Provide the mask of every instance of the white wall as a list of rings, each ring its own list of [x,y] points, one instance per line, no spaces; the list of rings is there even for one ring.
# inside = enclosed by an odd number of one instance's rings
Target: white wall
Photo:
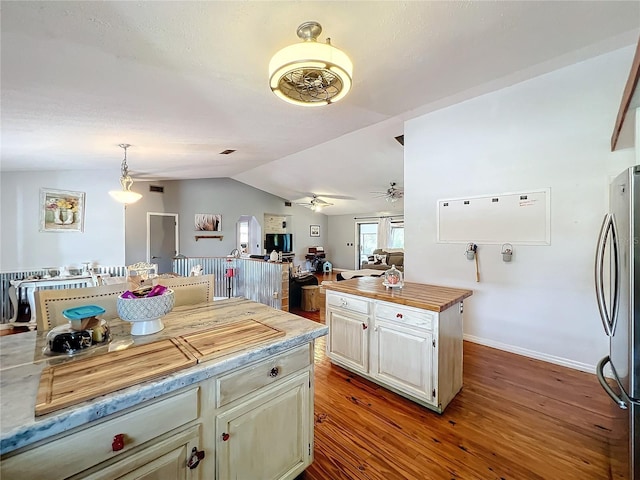
[[[474,295],[465,302],[464,329],[466,338],[500,348],[591,371],[599,359],[607,353],[608,345],[598,314],[594,295],[593,266],[596,239],[608,202],[608,183],[611,177],[635,161],[632,150],[610,153],[609,141],[634,50],[628,47],[406,122],[405,127],[405,273],[407,280],[473,289]],[[479,245],[480,282],[476,284],[474,263],[464,256],[465,244],[436,244],[436,203],[438,199],[536,189],[551,187],[551,246],[516,246],[512,263],[502,263],[498,245]]]
[[[4,272],[74,265],[78,266],[89,261],[103,265],[124,265],[124,208],[108,195],[109,190],[120,188],[117,172],[83,171],[42,171],[38,172],[3,172],[0,181],[1,191],[0,232],[0,269]],[[81,191],[86,193],[85,218],[84,232],[40,232],[39,200],[41,187],[64,190]]]

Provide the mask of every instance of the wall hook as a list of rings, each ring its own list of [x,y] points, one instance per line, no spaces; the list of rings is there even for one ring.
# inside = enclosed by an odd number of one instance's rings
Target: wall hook
[[[506,243],[502,245],[501,251],[502,257],[504,262],[511,262],[513,252],[513,248],[511,244],[510,243]]]

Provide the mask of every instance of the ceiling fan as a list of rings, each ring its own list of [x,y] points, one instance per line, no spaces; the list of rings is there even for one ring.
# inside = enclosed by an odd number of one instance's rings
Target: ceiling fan
[[[334,205],[321,199],[316,195],[312,194],[310,202],[297,203],[297,205],[304,206],[311,209],[311,210],[316,212],[320,211],[324,207]]]
[[[403,198],[404,194],[403,189],[397,186],[396,182],[390,182],[390,186],[383,192],[370,192],[376,196],[373,198],[385,198],[387,202],[394,203],[399,200]]]

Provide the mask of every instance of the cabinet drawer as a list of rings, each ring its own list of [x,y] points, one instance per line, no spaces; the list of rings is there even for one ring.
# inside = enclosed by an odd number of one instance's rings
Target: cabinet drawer
[[[423,329],[432,330],[434,320],[437,315],[433,312],[404,306],[386,302],[376,302],[375,307],[375,314],[376,318],[380,318],[388,321],[418,327]]]
[[[41,445],[11,456],[4,456],[0,465],[1,478],[46,478],[50,480],[66,478],[102,462],[123,454],[152,439],[198,418],[198,387],[142,407],[138,409],[68,435],[56,437]],[[117,434],[123,434],[124,446],[121,450],[113,451],[112,444]]]
[[[220,377],[216,380],[217,386],[217,395],[216,408],[221,407],[265,386],[273,384],[290,374],[306,367],[311,364],[312,360],[311,344],[304,345],[259,362],[250,366],[239,369],[229,374]]]
[[[345,294],[340,294],[332,292],[327,292],[327,301],[329,306],[341,308],[346,310],[369,315],[369,307],[370,301],[357,297]]]

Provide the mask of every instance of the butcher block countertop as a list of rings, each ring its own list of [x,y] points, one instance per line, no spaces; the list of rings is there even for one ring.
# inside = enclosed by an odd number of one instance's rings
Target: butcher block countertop
[[[382,283],[382,277],[360,277],[347,280],[322,285],[328,290],[390,302],[437,312],[443,311],[473,294],[471,290],[408,282],[405,282],[402,288],[386,288]]]
[[[199,305],[177,307],[162,319],[166,329],[155,334],[142,336],[130,336],[131,324],[118,319],[109,321],[112,339],[108,345],[95,347],[72,357],[66,355],[48,356],[43,354],[46,332],[33,331],[0,337],[0,454],[4,454],[158,397],[309,342],[326,334],[328,329],[325,325],[242,298],[232,298]],[[75,371],[82,373],[87,364],[115,372],[94,383],[97,389],[102,382],[106,387],[96,395],[86,395],[82,390],[75,399],[56,397],[56,392],[46,389],[47,378],[59,379],[62,391]],[[176,354],[177,360],[158,376],[143,375],[147,354],[138,356],[136,352],[152,352],[166,343],[171,344],[185,355],[184,361]],[[122,374],[117,371],[117,362],[103,362],[106,353],[110,359],[119,358],[122,364],[131,357],[127,375],[139,378],[136,383],[118,384]],[[246,333],[243,341],[238,343],[237,338]]]

